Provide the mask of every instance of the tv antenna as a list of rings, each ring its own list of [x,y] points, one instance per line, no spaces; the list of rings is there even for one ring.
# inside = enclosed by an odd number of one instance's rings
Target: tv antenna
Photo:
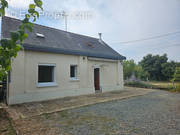
[[[64,16],[65,24],[65,31],[67,31],[67,16],[68,16],[66,12],[64,10],[62,13],[63,18]]]

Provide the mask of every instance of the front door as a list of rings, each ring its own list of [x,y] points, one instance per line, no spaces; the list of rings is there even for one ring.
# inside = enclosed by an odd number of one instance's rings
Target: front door
[[[100,75],[99,68],[95,68],[94,71],[94,82],[95,90],[100,90]]]

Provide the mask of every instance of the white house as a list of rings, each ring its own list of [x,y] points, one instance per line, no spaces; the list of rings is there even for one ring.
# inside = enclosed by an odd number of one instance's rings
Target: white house
[[[12,70],[10,71],[8,83],[7,94],[7,103],[11,105],[20,103],[37,101],[48,100],[62,97],[96,93],[95,91],[107,92],[108,91],[121,90],[123,87],[123,71],[122,60],[126,58],[119,54],[106,44],[100,37],[99,39],[77,34],[64,31],[40,25],[34,23],[33,33],[28,33],[29,37],[25,41],[23,45],[24,50],[20,51],[17,57],[12,60]],[[8,17],[2,17],[2,37],[7,39],[10,35],[10,31],[17,30],[18,27],[21,21],[20,20]]]

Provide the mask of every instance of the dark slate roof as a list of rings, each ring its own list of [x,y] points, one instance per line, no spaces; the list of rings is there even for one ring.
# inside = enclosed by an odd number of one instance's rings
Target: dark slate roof
[[[121,60],[125,59],[125,57],[121,55],[114,50],[110,47],[104,42],[99,40],[99,39],[86,36],[68,32],[40,25],[36,24],[34,24],[33,32],[32,33],[28,33],[28,37],[25,41],[23,45],[25,50],[38,51],[56,53],[66,54],[77,55],[93,57],[99,58],[103,58],[117,60]],[[10,31],[17,30],[17,29],[20,24],[20,20],[8,17],[3,17],[2,20],[2,37],[4,38],[8,38],[10,33]],[[45,37],[44,38],[40,37],[37,37],[36,33],[39,33],[44,35]]]

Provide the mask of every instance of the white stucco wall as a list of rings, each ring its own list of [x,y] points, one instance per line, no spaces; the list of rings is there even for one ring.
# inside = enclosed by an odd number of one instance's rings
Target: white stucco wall
[[[8,104],[14,104],[27,102],[47,100],[52,99],[69,96],[73,96],[87,94],[95,93],[94,86],[94,65],[99,66],[100,70],[100,85],[103,92],[115,90],[121,90],[123,87],[123,75],[122,64],[118,61],[113,61],[97,59],[90,59],[86,57],[81,56],[69,55],[57,54],[40,52],[28,51],[21,51],[16,59],[12,60],[11,81],[9,84],[8,100]],[[37,87],[38,77],[38,64],[56,64],[56,80],[57,86],[47,87]],[[78,81],[74,81],[70,80],[70,65],[78,65]]]

